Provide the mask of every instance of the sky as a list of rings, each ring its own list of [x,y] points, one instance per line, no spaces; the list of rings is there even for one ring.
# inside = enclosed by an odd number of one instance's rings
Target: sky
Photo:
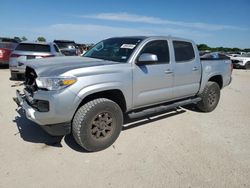
[[[155,35],[180,37],[194,40],[198,44],[204,43],[212,47],[227,47],[250,48],[250,0],[185,0],[117,0],[51,0],[0,0],[0,37],[5,37],[24,36],[31,41],[35,40],[40,36],[46,37],[47,41],[52,41],[55,39],[74,40],[79,43],[95,43],[106,38],[120,36],[140,36],[144,35],[148,36]]]

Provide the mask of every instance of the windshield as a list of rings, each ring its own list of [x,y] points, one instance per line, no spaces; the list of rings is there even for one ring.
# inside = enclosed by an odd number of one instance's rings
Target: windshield
[[[121,62],[126,62],[129,58],[134,50],[137,46],[142,40],[143,39],[133,38],[113,38],[105,40],[104,40],[100,42],[97,44],[87,52],[84,55],[84,57],[88,57],[101,59],[106,60]]]

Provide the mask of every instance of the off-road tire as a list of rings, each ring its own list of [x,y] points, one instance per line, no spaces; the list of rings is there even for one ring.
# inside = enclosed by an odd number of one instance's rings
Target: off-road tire
[[[200,111],[205,112],[209,112],[213,111],[216,107],[219,101],[220,97],[220,88],[218,84],[214,82],[209,81],[206,85],[201,95],[200,96],[202,100],[198,102],[196,106]]]
[[[86,103],[81,106],[77,111],[73,119],[72,126],[72,133],[74,138],[79,145],[88,151],[99,151],[107,148],[115,142],[119,135],[122,129],[123,121],[123,114],[121,109],[118,104],[108,99],[104,98],[99,98]]]
[[[245,69],[249,70],[250,68],[250,62],[247,62],[245,65]]]

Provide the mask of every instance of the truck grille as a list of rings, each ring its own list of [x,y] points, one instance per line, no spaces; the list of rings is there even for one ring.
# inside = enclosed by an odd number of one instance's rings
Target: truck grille
[[[33,95],[34,92],[37,91],[38,88],[36,84],[35,79],[37,78],[37,74],[36,74],[35,70],[28,66],[26,67],[25,76],[25,84],[26,88],[25,89],[30,93]]]

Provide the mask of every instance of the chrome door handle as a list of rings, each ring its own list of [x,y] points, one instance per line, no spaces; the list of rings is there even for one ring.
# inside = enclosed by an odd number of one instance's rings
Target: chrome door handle
[[[196,67],[195,67],[191,70],[193,71],[197,71],[200,70]]]
[[[174,72],[169,69],[165,71],[164,70],[165,74],[172,74]]]

